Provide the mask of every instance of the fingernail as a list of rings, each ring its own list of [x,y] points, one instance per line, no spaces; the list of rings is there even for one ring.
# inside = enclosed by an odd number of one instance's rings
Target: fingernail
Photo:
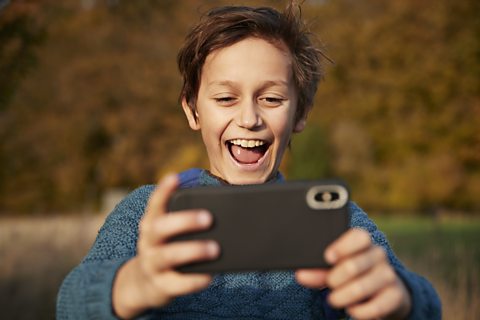
[[[161,177],[158,183],[159,186],[164,185],[168,185],[172,183],[174,178],[175,179],[176,179],[175,174],[171,173],[170,173]]]
[[[212,218],[211,214],[209,212],[205,211],[200,211],[197,216],[197,220],[199,224],[203,226],[207,226],[211,224]]]
[[[166,183],[170,183],[174,181],[175,179],[176,181],[176,174],[174,173],[171,173],[167,174],[164,178],[164,182]]]
[[[215,257],[218,256],[219,252],[220,252],[220,248],[217,242],[213,241],[209,241],[207,244],[207,247],[206,247],[208,255],[211,257]]]
[[[325,253],[325,258],[327,262],[332,264],[336,262],[337,261],[337,257],[336,253],[332,250],[327,250]]]

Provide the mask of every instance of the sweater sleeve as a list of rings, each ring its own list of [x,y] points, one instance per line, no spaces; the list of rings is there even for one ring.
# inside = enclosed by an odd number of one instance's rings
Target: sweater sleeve
[[[429,282],[424,278],[406,269],[393,252],[385,236],[377,227],[373,221],[369,219],[366,213],[355,204],[351,202],[350,206],[351,220],[351,227],[364,229],[370,233],[373,243],[382,247],[385,249],[391,264],[394,268],[397,274],[403,281],[410,293],[412,304],[412,309],[409,315],[408,319],[413,320],[430,319],[432,320],[441,319],[441,302],[435,290]]]
[[[120,202],[108,217],[100,230],[94,243],[88,254],[78,266],[70,272],[63,282],[57,297],[57,319],[117,319],[112,308],[112,287],[117,272],[122,265],[136,254],[136,246],[138,235],[138,225],[154,186],[146,186],[137,189]]]

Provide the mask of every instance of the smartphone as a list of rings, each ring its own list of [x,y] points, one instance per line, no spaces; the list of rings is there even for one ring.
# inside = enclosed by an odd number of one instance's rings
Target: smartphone
[[[214,221],[212,227],[205,231],[186,234],[173,238],[172,241],[199,239],[213,239],[219,243],[221,250],[220,257],[216,260],[189,264],[180,267],[178,271],[208,273],[277,270],[317,267],[329,267],[324,258],[324,249],[347,230],[349,225],[349,214],[348,210],[349,192],[347,187],[343,182],[335,180],[321,180],[319,181],[298,181],[269,184],[241,186],[210,186],[179,190],[170,199],[168,209],[171,212],[188,209],[206,209],[211,212]]]

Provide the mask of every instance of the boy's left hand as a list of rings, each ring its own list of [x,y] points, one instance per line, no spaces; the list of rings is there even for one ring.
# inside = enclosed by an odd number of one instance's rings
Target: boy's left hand
[[[389,263],[388,258],[383,248],[373,244],[367,231],[359,229],[350,229],[325,250],[325,259],[332,265],[332,269],[303,269],[296,272],[297,281],[306,287],[320,289],[328,286],[331,290],[328,300],[333,307],[346,309],[349,315],[357,319],[376,319],[380,318],[397,319],[405,319],[411,309],[411,298],[409,293],[402,281]]]

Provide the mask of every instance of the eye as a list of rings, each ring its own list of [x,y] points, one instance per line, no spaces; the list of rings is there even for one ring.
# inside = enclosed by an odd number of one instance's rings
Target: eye
[[[274,96],[265,96],[267,97],[262,97],[259,99],[262,104],[266,106],[273,107],[275,107],[281,105],[286,99]]]
[[[229,106],[235,103],[236,99],[235,97],[231,96],[223,96],[219,97],[215,97],[214,100],[220,105],[225,106]]]

